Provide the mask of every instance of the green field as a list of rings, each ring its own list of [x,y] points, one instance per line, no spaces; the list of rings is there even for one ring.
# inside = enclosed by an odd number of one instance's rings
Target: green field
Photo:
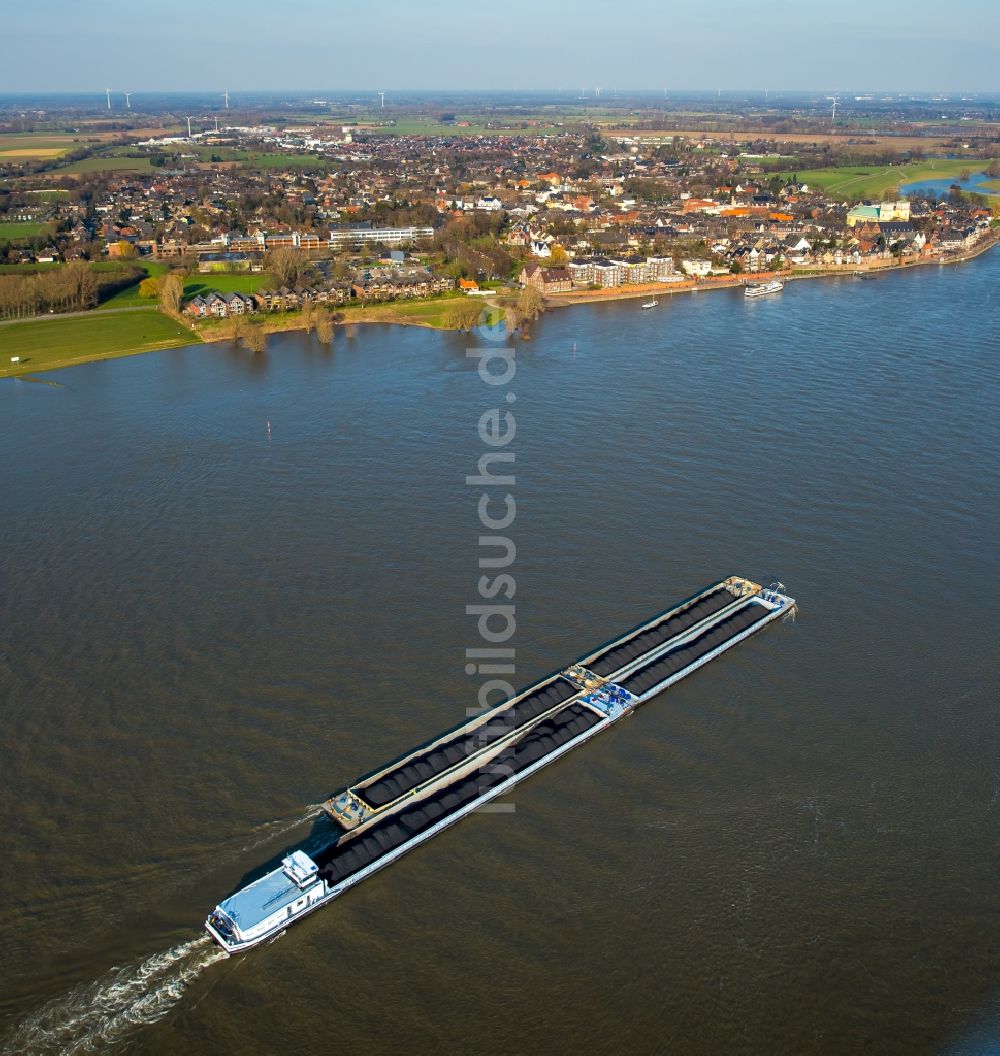
[[[23,239],[32,238],[49,232],[51,229],[48,223],[29,221],[18,221],[14,222],[0,222],[0,241],[13,241]]]
[[[149,157],[134,158],[105,155],[86,157],[57,170],[59,174],[65,174],[86,173],[108,171],[136,171],[147,172],[152,170]]]
[[[509,135],[528,136],[549,136],[564,132],[565,128],[548,123],[540,123],[531,127],[519,127],[525,121],[498,118],[497,123],[501,125],[508,124],[518,127],[487,127],[485,123],[470,116],[457,115],[457,121],[470,121],[468,126],[444,123],[434,118],[404,118],[397,120],[395,124],[382,127],[364,128],[358,130],[368,134],[376,134],[406,136],[501,136]]]
[[[0,265],[0,276],[11,274],[33,274],[41,271],[52,270],[66,266],[60,262],[46,262],[44,263],[18,264],[8,264]]]
[[[201,273],[187,277],[183,291],[185,300],[214,291],[222,293],[235,292],[250,294],[274,285],[273,279],[269,275],[258,273]]]
[[[884,193],[903,184],[926,180],[956,177],[965,170],[976,171],[978,165],[983,164],[980,159],[931,159],[909,164],[887,167],[857,166],[798,171],[797,176],[800,182],[806,183],[810,188],[818,188],[838,199],[849,201],[878,198]],[[786,172],[779,174],[788,179],[794,173]]]
[[[308,154],[252,154],[242,163],[244,167],[254,169],[283,168],[326,169],[334,163],[329,159],[323,158]]]
[[[343,323],[360,322],[358,321],[397,323],[420,323],[437,328],[446,328],[448,311],[456,300],[462,300],[464,295],[457,293],[449,293],[432,298],[410,301],[401,301],[378,304],[347,306],[337,312],[343,316]]]
[[[134,265],[142,269],[144,273],[137,275],[133,283],[102,301],[96,310],[101,310],[135,306],[152,306],[156,304],[155,300],[139,297],[139,285],[144,278],[150,276],[159,276],[168,272],[168,266],[160,261],[124,261],[125,265]],[[115,270],[119,265],[111,260],[103,262],[95,262],[91,267],[98,272]]]
[[[0,377],[21,375],[73,365],[93,360],[112,358],[200,342],[198,335],[154,309],[118,314],[92,313],[80,316],[52,317],[0,325]],[[21,356],[21,362],[16,365],[10,364],[10,356]]]

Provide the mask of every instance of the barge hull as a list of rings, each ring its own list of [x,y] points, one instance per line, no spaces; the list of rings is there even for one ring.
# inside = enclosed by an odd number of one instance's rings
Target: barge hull
[[[499,711],[524,704],[523,725],[503,731],[498,743],[476,768],[477,755],[441,778],[402,795],[389,812],[374,816],[362,830],[344,835],[311,858],[300,851],[293,853],[312,873],[291,876],[300,883],[303,896],[288,907],[287,916],[264,918],[242,933],[236,906],[252,905],[253,887],[280,879],[282,870],[276,870],[220,904],[205,924],[212,937],[229,952],[247,949],[273,938],[288,926],[520,782],[526,777],[609,726],[641,704],[795,607],[794,598],[750,584],[754,591],[733,590],[727,602],[715,585],[585,658],[607,658],[624,644],[641,640],[646,647],[630,660],[625,652],[616,656],[630,661],[617,668],[613,682],[578,664],[526,691]],[[372,776],[381,780],[400,771],[467,732],[460,728],[414,753]],[[570,691],[564,700],[528,703],[541,691],[561,682],[556,698]],[[670,633],[641,637],[674,619]]]

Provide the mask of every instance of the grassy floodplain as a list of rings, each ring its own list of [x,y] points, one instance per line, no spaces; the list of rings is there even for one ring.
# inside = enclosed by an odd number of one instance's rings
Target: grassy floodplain
[[[362,305],[346,305],[335,309],[337,321],[343,325],[362,323],[386,323],[422,326],[437,329],[449,329],[448,316],[449,309],[464,296],[455,292],[425,299]],[[269,334],[303,329],[302,312],[294,311],[252,316],[250,322],[261,324]],[[227,319],[210,319],[198,322],[198,331],[208,342],[231,339],[235,321]],[[483,308],[490,307],[484,303]]]
[[[152,307],[147,310],[127,312],[120,314],[92,313],[79,316],[55,316],[0,325],[0,377],[20,376],[94,360],[114,358],[201,342],[197,334]],[[21,356],[21,362],[15,365],[10,362],[11,356]]]
[[[361,322],[378,322],[420,325],[441,329],[448,328],[447,313],[457,299],[462,299],[462,295],[450,294],[423,300],[394,302],[359,306],[348,306],[340,310],[344,323]]]
[[[872,166],[852,166],[781,173],[783,177],[797,176],[800,181],[845,200],[855,201],[880,197],[884,193],[903,184],[935,179],[956,178],[964,171],[980,171],[986,162],[981,159],[930,159],[903,165],[886,167]]]

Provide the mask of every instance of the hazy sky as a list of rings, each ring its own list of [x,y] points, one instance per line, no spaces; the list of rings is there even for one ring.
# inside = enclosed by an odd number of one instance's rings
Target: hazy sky
[[[379,0],[372,4],[332,0],[172,0],[158,5],[127,0],[2,0],[0,91],[102,90],[107,84],[129,90],[229,89],[569,88],[736,89],[1000,91],[1000,0],[840,0],[822,5],[814,0],[609,0],[497,0]]]

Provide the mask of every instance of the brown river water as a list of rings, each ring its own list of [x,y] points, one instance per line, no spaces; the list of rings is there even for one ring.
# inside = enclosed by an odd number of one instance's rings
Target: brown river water
[[[1000,252],[957,267],[790,284],[777,296],[746,302],[736,290],[665,298],[654,312],[629,302],[552,311],[515,350],[516,374],[502,386],[485,384],[462,335],[375,326],[338,332],[332,351],[299,334],[276,337],[262,356],[218,345],[187,348],[0,382],[0,1053],[378,1053],[988,1053],[1000,1048],[1000,715],[997,618],[990,599],[1000,580]],[[204,915],[266,861],[324,830],[311,806],[348,781],[463,718],[482,681],[465,673],[466,650],[483,644],[466,606],[481,603],[477,463],[486,450],[476,423],[493,406],[513,414],[514,559],[516,684],[527,684],[722,575],[779,576],[799,602],[798,618],[771,626],[515,789],[506,811],[472,816],[260,949],[227,959],[200,937]]]

